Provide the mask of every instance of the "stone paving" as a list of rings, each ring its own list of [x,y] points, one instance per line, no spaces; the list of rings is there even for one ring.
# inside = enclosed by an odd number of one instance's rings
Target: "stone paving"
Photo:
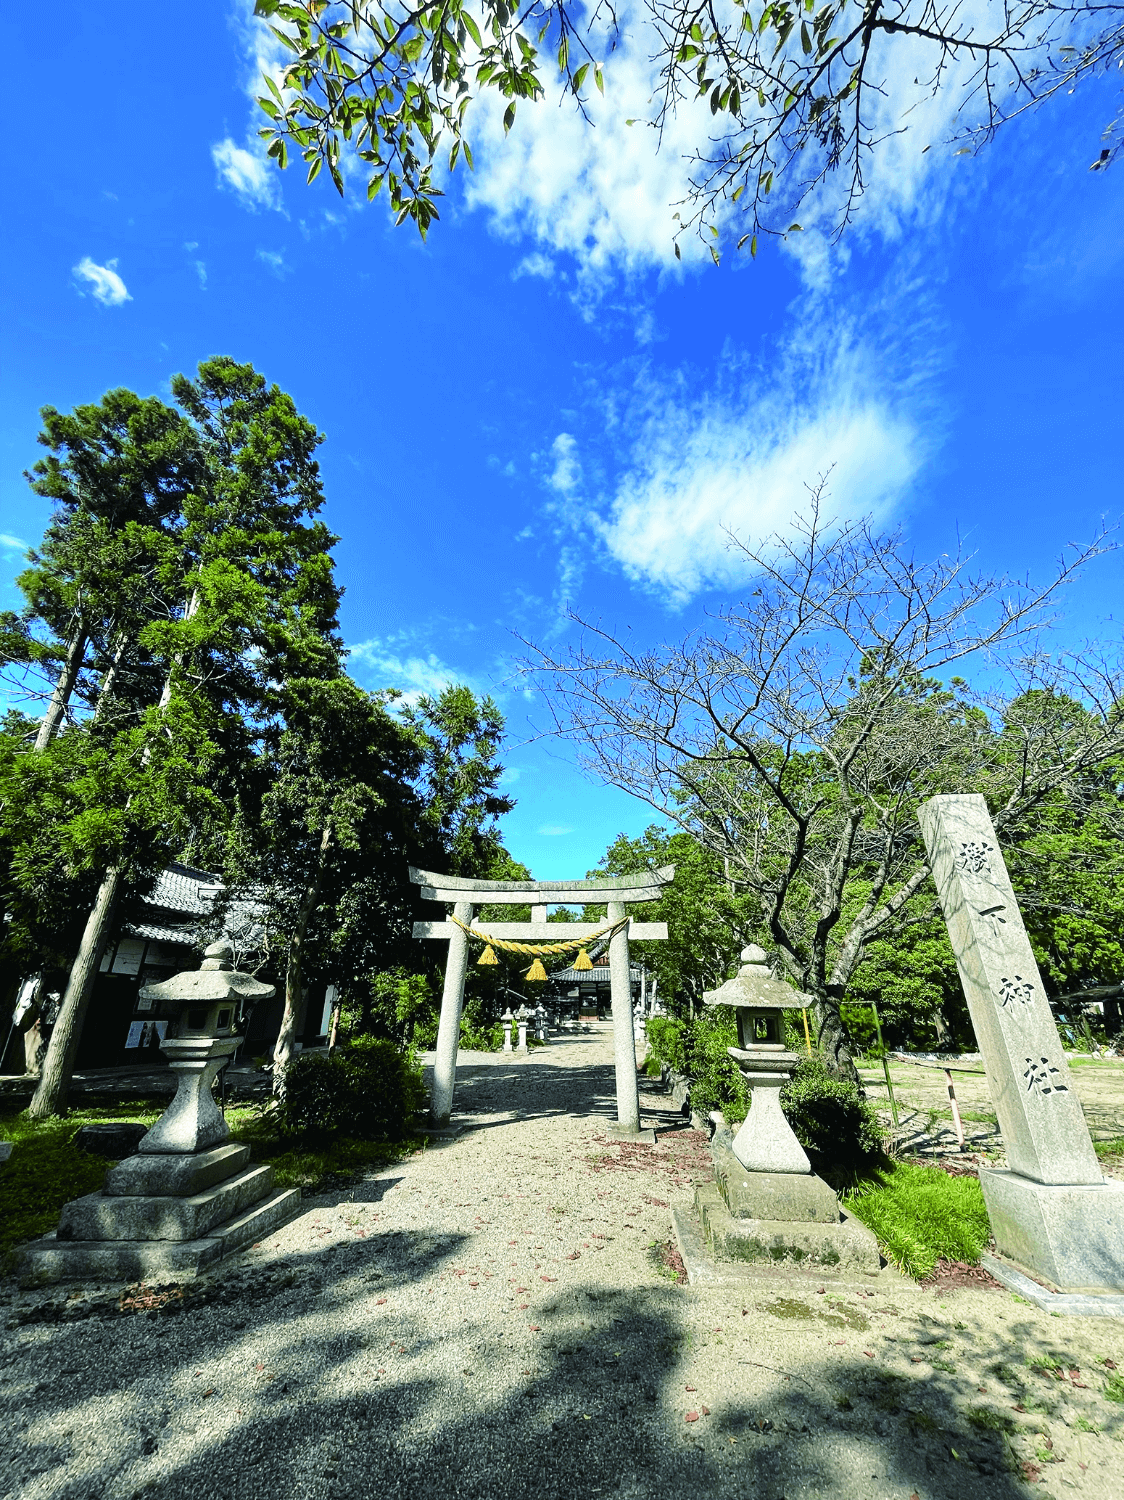
[[[1031,1495],[1116,1497],[1124,1451],[1124,1405],[1105,1396],[1124,1357],[1121,1321],[1052,1317],[998,1289],[922,1289],[886,1270],[872,1287],[769,1278],[735,1289],[679,1285],[671,1252],[671,1206],[685,1207],[709,1164],[705,1138],[669,1112],[667,1096],[642,1093],[647,1122],[660,1127],[655,1147],[612,1140],[613,1047],[608,1027],[521,1056],[467,1057],[460,1068],[456,1116],[465,1132],[336,1193],[308,1199],[300,1216],[210,1280],[153,1295],[92,1287],[44,1296],[10,1288],[0,1387],[3,1500],[107,1500],[375,1496],[566,1500],[576,1497],[844,1497],[859,1500],[998,1500]]]

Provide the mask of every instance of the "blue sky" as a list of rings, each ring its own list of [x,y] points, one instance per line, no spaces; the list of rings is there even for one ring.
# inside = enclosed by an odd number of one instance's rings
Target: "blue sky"
[[[47,514],[20,476],[36,455],[37,408],[93,401],[113,385],[166,396],[171,375],[219,352],[253,362],[328,434],[320,452],[345,599],[342,619],[356,677],[366,685],[429,690],[456,679],[496,694],[510,720],[508,847],[540,877],[583,875],[619,831],[640,832],[651,810],[582,778],[565,747],[534,735],[547,716],[513,679],[517,632],[564,644],[566,604],[646,641],[678,637],[739,587],[722,527],[757,535],[784,524],[817,474],[832,465],[837,508],[902,523],[920,555],[968,538],[985,568],[1042,575],[1062,546],[1121,516],[1121,371],[1124,169],[1090,173],[1119,83],[1101,80],[1019,121],[979,156],[955,156],[951,97],[928,103],[877,161],[858,224],[838,251],[820,233],[830,202],[801,214],[809,233],[718,268],[688,245],[681,266],[671,256],[671,214],[698,121],[685,114],[656,156],[650,132],[623,124],[651,86],[642,46],[625,47],[606,65],[606,98],[591,129],[552,103],[523,109],[506,145],[489,106],[478,114],[475,175],[455,178],[427,245],[356,191],[342,203],[330,185],[268,168],[255,152],[254,77],[270,53],[244,3],[151,12],[115,3],[73,8],[51,35],[50,109],[41,69],[22,67],[9,82],[13,118],[34,121],[8,158],[0,428],[0,607],[13,607],[21,543],[35,543]],[[1067,632],[1118,635],[1121,560],[1100,561],[1068,601]],[[42,30],[28,9],[8,16],[16,57],[36,57]]]

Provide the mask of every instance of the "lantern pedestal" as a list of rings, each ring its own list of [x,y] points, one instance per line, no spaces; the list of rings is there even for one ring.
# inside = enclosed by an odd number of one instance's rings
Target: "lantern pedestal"
[[[274,989],[232,969],[227,945],[215,944],[208,948],[202,967],[142,991],[147,997],[181,1006],[180,1036],[166,1041],[162,1049],[178,1076],[178,1091],[168,1108],[139,1142],[136,1154],[108,1170],[103,1190],[64,1205],[57,1231],[23,1248],[22,1271],[40,1283],[74,1280],[128,1281],[189,1278],[280,1225],[297,1213],[300,1189],[275,1190],[272,1166],[251,1166],[249,1147],[229,1142],[229,1130],[211,1095],[211,1083],[237,1049],[239,1038],[232,1034],[238,999],[271,997]]]

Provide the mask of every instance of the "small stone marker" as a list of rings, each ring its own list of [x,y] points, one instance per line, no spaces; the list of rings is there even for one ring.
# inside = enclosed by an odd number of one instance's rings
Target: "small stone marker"
[[[1103,1178],[984,798],[974,794],[935,796],[919,808],[918,817],[1008,1155],[1009,1171],[980,1171],[980,1180],[998,1248],[1014,1261],[1064,1291],[1108,1292],[1124,1289],[1124,1185]]]

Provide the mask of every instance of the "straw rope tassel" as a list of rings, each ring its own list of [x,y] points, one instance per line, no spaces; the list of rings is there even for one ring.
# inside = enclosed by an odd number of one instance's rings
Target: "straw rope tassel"
[[[477,961],[478,966],[493,966],[498,965],[498,960],[492,946],[488,944]]]
[[[546,981],[548,977],[540,959],[535,957],[534,962],[526,972],[525,977],[528,981],[537,982]]]
[[[591,970],[593,966],[592,962],[585,948],[582,948],[579,953],[573,964],[574,970]]]

